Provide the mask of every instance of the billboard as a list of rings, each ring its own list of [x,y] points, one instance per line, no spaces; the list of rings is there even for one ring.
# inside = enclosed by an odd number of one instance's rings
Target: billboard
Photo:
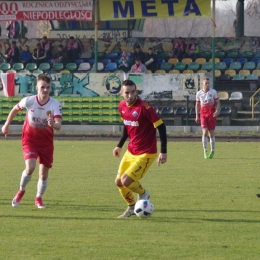
[[[40,1],[42,2],[34,1],[0,1],[0,21],[4,21],[19,20],[28,21],[51,20],[72,20],[91,21],[92,17],[93,1],[91,0],[85,1]]]
[[[104,21],[109,20],[137,19],[150,18],[192,18],[196,17],[205,18],[210,17],[210,7],[211,1],[207,0],[181,0],[183,1],[175,0],[100,0],[100,20]]]

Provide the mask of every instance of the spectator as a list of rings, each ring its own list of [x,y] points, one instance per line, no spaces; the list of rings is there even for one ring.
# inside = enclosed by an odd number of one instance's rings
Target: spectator
[[[176,58],[178,58],[180,60],[182,59],[185,52],[185,49],[186,47],[182,37],[179,37],[179,40],[175,43],[174,44],[172,52],[171,57]]]
[[[199,52],[199,48],[198,44],[195,43],[195,39],[193,38],[191,38],[190,42],[187,46],[186,49],[186,53],[184,55],[185,58],[191,58],[194,62],[197,57],[197,55]]]
[[[38,68],[39,66],[39,65],[45,61],[46,55],[45,50],[42,48],[40,43],[37,43],[37,48],[35,48],[32,55],[33,59],[33,60],[37,65]]]
[[[42,48],[45,50],[46,56],[46,62],[50,59],[52,58],[52,42],[47,39],[47,36],[43,36],[43,37],[40,43]]]
[[[149,47],[147,55],[145,61],[145,65],[147,69],[152,71],[154,73],[157,69],[157,55],[153,53],[153,48]]]
[[[71,36],[66,46],[66,47],[68,62],[76,62],[74,61],[80,57],[80,47],[78,43],[73,36]]]
[[[8,23],[7,21],[6,28],[7,32],[8,30],[8,35],[7,35],[9,39],[15,38],[19,38],[18,37],[20,33],[20,25],[18,21],[9,21]]]
[[[129,69],[129,57],[126,51],[122,51],[121,57],[119,61],[118,68],[124,71],[125,72],[129,71],[130,67]]]
[[[19,50],[17,46],[16,47],[16,42],[14,41],[12,41],[11,45],[6,51],[4,56],[5,56],[6,63],[7,62],[11,64],[15,64],[13,63],[19,62]]]
[[[145,55],[143,51],[141,49],[140,45],[136,45],[135,48],[135,50],[133,54],[133,59],[135,60],[136,57],[140,58],[141,62],[144,63],[145,63]]]
[[[57,63],[61,63],[65,62],[65,53],[64,48],[62,44],[61,43],[58,47],[58,51],[57,52],[54,56],[54,59],[50,59],[48,62],[51,64]]]
[[[24,66],[25,68],[27,64],[31,62],[31,60],[32,56],[30,50],[29,52],[29,47],[30,46],[26,45],[25,44],[23,52],[21,54],[20,59]]]
[[[131,68],[130,73],[147,73],[147,69],[145,65],[141,63],[141,58],[137,56],[135,59],[135,63]]]

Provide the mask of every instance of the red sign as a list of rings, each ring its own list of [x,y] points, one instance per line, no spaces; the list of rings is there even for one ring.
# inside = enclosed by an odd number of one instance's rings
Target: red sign
[[[92,9],[93,5],[92,0],[86,1],[44,1],[40,2],[30,1],[21,1],[17,2],[5,1],[0,1],[0,21],[21,20],[25,21],[50,20],[71,20],[92,21]]]

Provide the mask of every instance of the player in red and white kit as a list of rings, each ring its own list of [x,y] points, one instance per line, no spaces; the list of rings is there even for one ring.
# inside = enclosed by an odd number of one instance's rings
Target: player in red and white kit
[[[60,103],[49,96],[50,90],[50,78],[44,75],[38,77],[36,89],[37,95],[26,97],[21,100],[10,112],[6,121],[2,129],[3,134],[7,137],[9,130],[9,126],[13,119],[18,113],[21,110],[26,109],[27,112],[22,131],[22,145],[25,164],[25,169],[22,173],[19,190],[18,191],[12,202],[12,207],[17,207],[20,203],[25,191],[26,186],[29,182],[35,169],[37,158],[39,162],[39,178],[37,186],[37,192],[35,200],[35,205],[39,208],[43,208],[45,207],[42,201],[42,196],[47,188],[48,180],[48,174],[49,170],[52,166],[54,149],[53,142],[54,129],[58,131],[61,127],[62,115]]]
[[[204,152],[204,159],[212,159],[214,155],[215,151],[215,135],[214,133],[216,125],[216,119],[220,109],[220,103],[217,92],[209,87],[209,79],[205,77],[202,81],[202,89],[196,93],[196,118],[195,120],[198,124],[200,120],[202,131],[202,141]],[[207,149],[208,135],[210,139],[211,152],[208,156]],[[200,113],[200,118],[199,116]]]
[[[145,174],[157,156],[157,147],[156,128],[158,129],[161,142],[161,151],[157,160],[158,165],[165,163],[167,158],[167,147],[166,126],[156,113],[153,107],[149,104],[137,97],[137,91],[135,83],[130,80],[126,80],[122,83],[121,94],[124,99],[119,105],[119,111],[123,120],[124,124],[122,135],[117,147],[113,151],[113,155],[119,158],[122,147],[128,137],[130,140],[128,148],[121,161],[115,181],[121,195],[126,202],[128,206],[125,212],[117,218],[125,218],[134,215],[135,200],[133,194],[134,193],[139,194],[138,199],[149,199],[150,193],[142,187],[139,181]]]

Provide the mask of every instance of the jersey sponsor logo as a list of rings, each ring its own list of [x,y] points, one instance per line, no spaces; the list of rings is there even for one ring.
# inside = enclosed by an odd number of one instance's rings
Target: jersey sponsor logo
[[[40,110],[45,110],[45,108],[41,107],[36,108]]]
[[[135,117],[138,117],[139,114],[135,111],[131,114]]]
[[[136,121],[124,120],[124,125],[138,127],[139,125],[138,121]]]

